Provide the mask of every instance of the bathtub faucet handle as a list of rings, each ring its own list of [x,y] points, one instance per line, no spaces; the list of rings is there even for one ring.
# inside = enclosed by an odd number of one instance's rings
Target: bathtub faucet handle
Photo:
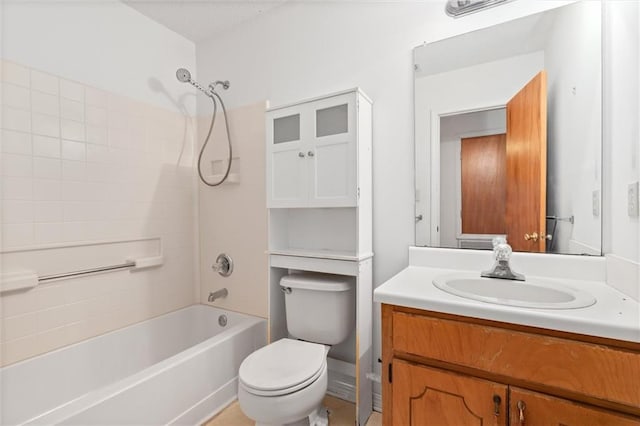
[[[231,275],[233,271],[233,262],[232,258],[228,255],[224,253],[217,255],[216,263],[212,265],[212,269],[217,272],[222,276],[227,277]]]

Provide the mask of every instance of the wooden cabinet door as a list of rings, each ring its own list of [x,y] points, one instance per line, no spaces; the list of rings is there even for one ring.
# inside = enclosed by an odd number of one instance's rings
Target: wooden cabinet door
[[[307,152],[309,167],[308,171],[309,193],[309,207],[357,207],[357,142],[356,115],[357,109],[355,92],[315,101],[311,105],[310,120],[313,124],[309,147]]]
[[[590,407],[577,403],[518,388],[510,388],[510,426],[517,426],[595,426],[640,426],[640,418],[635,418],[616,413]]]
[[[393,360],[392,392],[393,396],[392,404],[393,426],[471,426],[506,425],[507,386],[484,380],[460,375],[442,370],[415,365],[401,360]]]

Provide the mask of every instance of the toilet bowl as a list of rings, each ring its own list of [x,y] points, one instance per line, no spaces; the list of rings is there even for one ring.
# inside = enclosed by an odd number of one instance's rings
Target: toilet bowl
[[[326,357],[329,348],[319,344],[289,339],[282,339],[252,353],[242,364],[239,373],[238,400],[245,414],[256,421],[258,425],[327,425],[326,415],[320,406],[327,389],[328,378]]]

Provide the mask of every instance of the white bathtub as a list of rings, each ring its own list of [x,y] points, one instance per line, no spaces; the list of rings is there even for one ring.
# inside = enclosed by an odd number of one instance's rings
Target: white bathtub
[[[127,425],[199,424],[217,412],[236,396],[238,367],[246,356],[266,343],[266,320],[201,305],[195,305],[0,369],[0,424]],[[219,315],[226,315],[228,322],[224,328],[218,324]]]

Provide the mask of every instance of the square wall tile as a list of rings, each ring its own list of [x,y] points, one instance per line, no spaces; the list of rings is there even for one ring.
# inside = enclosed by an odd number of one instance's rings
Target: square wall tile
[[[31,132],[31,115],[29,111],[20,110],[11,107],[3,106],[2,111],[2,126],[4,129],[25,132]]]
[[[28,313],[26,314],[9,317],[3,319],[3,332],[2,341],[8,341],[18,339],[37,333],[37,322],[35,313]]]
[[[61,146],[60,139],[56,138],[38,135],[33,135],[33,152],[34,156],[38,156],[54,158],[60,158],[61,152]]]
[[[2,360],[4,365],[10,364],[33,356],[41,353],[37,335],[33,334],[22,338],[9,341],[4,343],[3,346]]]
[[[34,179],[33,186],[33,199],[36,201],[57,201],[61,199],[61,181],[57,180],[43,179]]]
[[[11,177],[4,177],[2,180],[2,196],[3,200],[31,200],[33,197],[33,181],[31,178]]]
[[[87,187],[87,182],[65,181],[62,184],[62,200],[67,201],[84,201],[88,199]],[[83,213],[85,205],[74,204],[70,205],[66,202],[64,205],[64,221],[68,221],[89,220],[90,218]],[[77,216],[78,212],[80,212],[80,216]]]
[[[30,133],[7,130],[2,130],[0,135],[2,142],[2,153],[8,153],[30,155],[32,152],[31,137]]]
[[[38,71],[32,70],[31,73],[31,89],[55,95],[59,95],[59,81],[58,77]]]
[[[61,160],[57,159],[48,158],[40,157],[34,157],[33,160],[33,174],[35,178],[48,179],[61,179]]]
[[[32,130],[34,134],[52,137],[60,137],[60,120],[58,117],[54,116],[37,113],[32,113]]]
[[[87,224],[84,222],[73,222],[71,223],[63,223],[63,240],[68,242],[79,241],[83,241],[87,240]]]
[[[90,125],[86,125],[86,141],[91,144],[107,145],[108,141],[108,133],[106,127],[101,127]]]
[[[72,120],[80,122],[84,122],[85,118],[85,114],[84,103],[79,102],[63,98],[60,99],[61,118],[66,119]]]
[[[61,138],[65,139],[77,141],[85,141],[85,128],[84,124],[75,121],[63,119],[61,122]]]
[[[84,86],[78,83],[69,80],[61,79],[60,82],[60,93],[61,97],[75,101],[82,102],[84,103],[85,94],[85,90]]]
[[[62,179],[70,181],[86,181],[86,163],[81,161],[62,160]]]
[[[20,109],[28,110],[31,106],[30,96],[30,92],[28,88],[27,88],[9,83],[2,83],[2,96],[0,100],[3,105],[14,107]]]
[[[34,242],[37,244],[48,244],[57,243],[63,241],[62,234],[62,223],[34,223]]]
[[[63,206],[62,202],[56,201],[35,201],[33,204],[33,212],[34,222],[38,223],[61,222],[63,221]]]
[[[0,169],[2,176],[25,177],[31,177],[33,172],[32,161],[32,157],[27,155],[9,154],[4,154],[2,157],[1,169]]]
[[[10,62],[6,61],[2,61],[2,73],[0,73],[2,80],[10,83],[25,87],[30,87],[30,70],[23,66]]]
[[[108,162],[109,158],[109,154],[108,150],[106,146],[99,145],[87,144],[86,149],[86,158],[88,162],[99,163],[103,163]]]
[[[30,224],[7,224],[2,226],[3,242],[3,248],[12,247],[20,247],[32,245],[34,236],[33,231],[33,224],[29,223]]]
[[[82,142],[78,142],[66,140],[62,140],[61,153],[62,159],[69,160],[83,161],[86,157],[86,144]]]
[[[32,111],[43,114],[55,116],[59,116],[60,112],[59,103],[59,98],[58,96],[36,91],[31,91],[31,97]]]
[[[6,200],[2,202],[2,224],[8,224],[29,223],[33,222],[34,216],[34,209],[32,201],[10,200]]]

